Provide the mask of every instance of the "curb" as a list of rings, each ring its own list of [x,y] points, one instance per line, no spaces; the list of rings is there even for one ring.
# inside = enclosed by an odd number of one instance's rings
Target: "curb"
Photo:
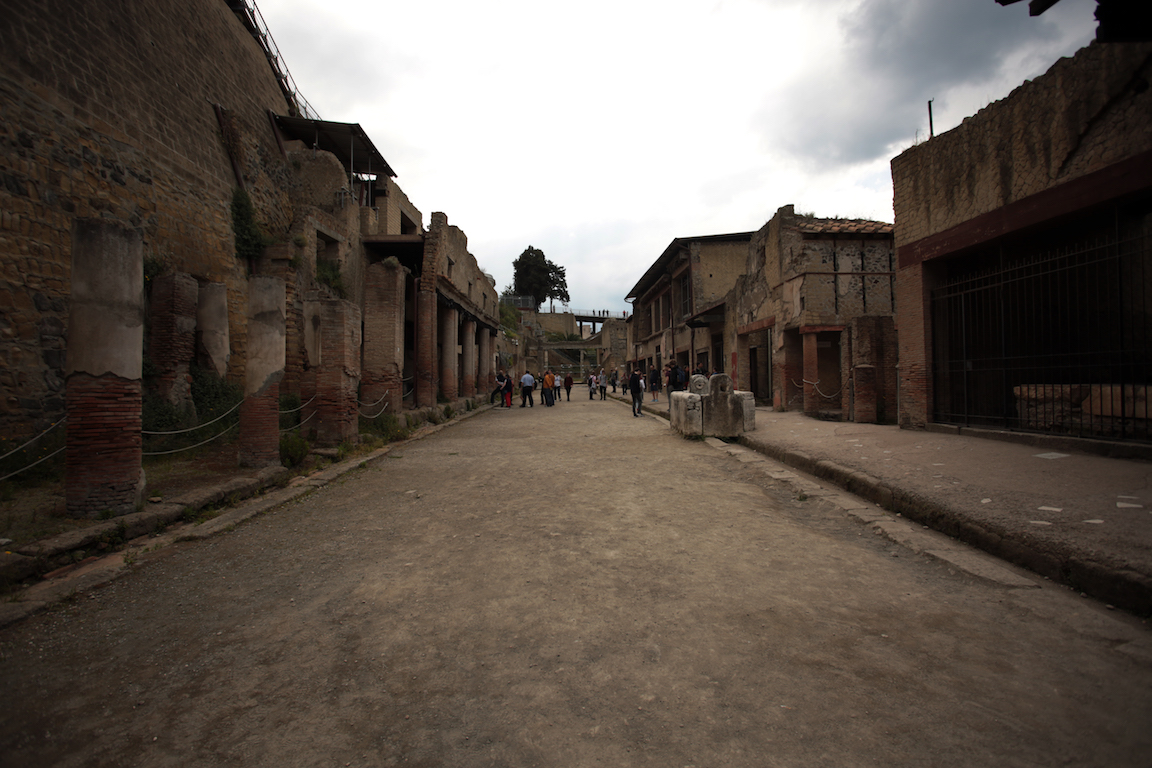
[[[1068,586],[1104,602],[1142,616],[1152,615],[1152,579],[1121,564],[1093,558],[1065,547],[1053,547],[1051,543],[1032,540],[1028,536],[968,520],[962,512],[912,492],[895,487],[865,473],[805,453],[751,440],[746,435],[739,438],[740,445],[763,454],[785,465],[831,483],[884,509],[921,524],[1058,583]]]

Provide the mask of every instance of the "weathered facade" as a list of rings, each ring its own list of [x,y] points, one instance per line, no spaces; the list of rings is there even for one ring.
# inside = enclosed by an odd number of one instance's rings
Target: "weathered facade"
[[[84,492],[96,501],[76,503],[76,512],[126,511],[141,491],[139,431],[133,444],[92,451],[93,421],[86,413],[111,397],[127,405],[121,431],[139,429],[141,391],[152,392],[176,406],[191,405],[192,367],[226,377],[246,394],[240,429],[266,433],[242,436],[238,448],[246,463],[273,463],[278,394],[298,394],[304,402],[305,431],[326,444],[357,440],[359,416],[472,395],[490,382],[499,315],[494,282],[477,267],[462,233],[436,212],[426,232],[421,215],[394,182],[394,173],[359,126],[307,119],[280,83],[244,3],[213,0],[152,4],[132,0],[114,11],[57,0],[28,4],[0,0],[0,412],[0,426],[10,438],[31,437],[68,414],[69,439],[105,459],[109,487]],[[112,280],[143,287],[140,297],[119,297],[115,308],[99,310],[100,292],[89,290]],[[96,344],[83,334],[96,330],[90,321],[75,323],[77,310],[111,323]],[[68,481],[101,477],[101,467],[83,466]],[[81,450],[69,448],[69,472]]]
[[[1152,43],[1094,43],[950,131],[901,153],[893,162],[900,367],[900,424],[914,428],[935,422],[1112,438],[1149,439],[1147,389],[1152,377],[1152,94]]]
[[[725,302],[725,347],[731,351],[730,368],[738,389],[751,391],[758,399],[782,410],[802,408],[806,414],[827,413],[861,421],[882,421],[894,418],[896,345],[893,317],[894,254],[892,224],[867,220],[827,219],[797,214],[791,205],[784,207],[750,239],[745,270]]]
[[[724,371],[728,362],[723,333],[723,301],[744,269],[748,245],[754,233],[748,232],[687,238],[675,238],[627,294],[626,299],[634,302],[632,317],[628,320],[630,353],[628,362],[645,370],[653,367],[661,371],[665,364],[674,361],[688,370],[700,365],[706,369]]]

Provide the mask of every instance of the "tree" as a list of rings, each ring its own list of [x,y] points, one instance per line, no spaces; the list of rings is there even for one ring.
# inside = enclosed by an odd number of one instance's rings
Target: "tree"
[[[567,288],[565,269],[549,261],[541,250],[530,245],[513,263],[514,271],[513,289],[517,295],[531,296],[537,308],[548,299],[556,299],[566,302],[570,300]]]

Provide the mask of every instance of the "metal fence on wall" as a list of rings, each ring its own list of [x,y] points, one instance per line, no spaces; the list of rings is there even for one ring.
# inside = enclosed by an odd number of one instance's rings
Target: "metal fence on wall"
[[[1152,386],[1152,270],[1141,218],[1134,233],[1121,227],[1069,245],[1022,257],[1000,252],[995,259],[982,259],[980,270],[954,276],[932,293],[935,420],[939,422],[1122,440],[1149,440],[1147,392]]]

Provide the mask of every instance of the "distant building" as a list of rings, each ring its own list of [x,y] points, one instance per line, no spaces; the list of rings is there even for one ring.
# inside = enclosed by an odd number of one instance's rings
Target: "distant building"
[[[729,371],[738,389],[752,391],[759,401],[781,409],[862,421],[894,420],[896,345],[893,315],[894,254],[892,224],[877,221],[815,217],[796,213],[791,205],[782,207],[750,240],[744,271],[717,315],[725,318],[725,348],[732,350]]]
[[[708,369],[726,370],[728,351],[724,348],[723,300],[744,270],[748,245],[754,233],[737,233],[674,239],[627,294],[626,299],[633,302],[634,310],[629,321],[629,362],[646,370],[651,366],[661,370],[666,363],[674,361],[690,370],[699,364]]]

